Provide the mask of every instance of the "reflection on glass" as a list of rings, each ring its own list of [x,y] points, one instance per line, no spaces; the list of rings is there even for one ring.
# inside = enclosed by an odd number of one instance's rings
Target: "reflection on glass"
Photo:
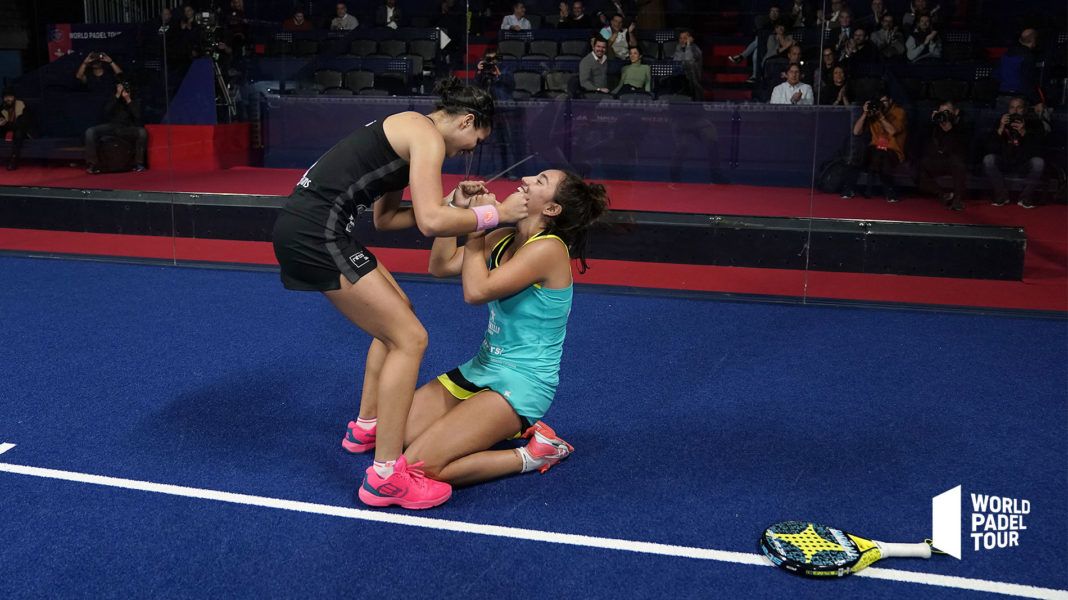
[[[452,74],[491,91],[497,102],[493,136],[476,155],[444,165],[449,175],[489,176],[529,156],[528,169],[563,166],[605,181],[627,209],[726,217],[777,218],[813,234],[792,250],[801,257],[830,247],[817,230],[852,220],[1029,226],[1015,209],[1046,209],[1064,151],[1062,94],[1013,64],[1045,65],[1040,79],[1063,71],[1063,31],[979,31],[976,19],[1001,15],[995,7],[899,7],[885,2],[788,2],[737,13],[712,3],[682,3],[666,10],[657,3],[489,3],[460,0],[302,3],[221,0],[167,8],[163,2],[81,3],[71,11],[33,2],[26,29],[34,33],[32,58],[7,77],[3,152],[4,183],[75,190],[117,189],[178,203],[141,214],[66,211],[63,226],[85,232],[176,233],[175,251],[207,232],[227,229],[194,218],[222,201],[202,195],[284,196],[311,162],[353,129],[400,110],[430,111],[435,81]],[[1010,116],[1018,114],[1031,155],[1019,160],[987,146],[1016,130]],[[846,272],[864,261],[823,256],[812,263]],[[988,203],[1014,208],[986,215]],[[1029,225],[1034,236],[1054,217]],[[775,289],[804,296],[792,283]],[[853,247],[866,261],[870,247]],[[931,150],[951,147],[949,159]],[[1045,231],[1046,239],[1061,239],[1061,232]]]

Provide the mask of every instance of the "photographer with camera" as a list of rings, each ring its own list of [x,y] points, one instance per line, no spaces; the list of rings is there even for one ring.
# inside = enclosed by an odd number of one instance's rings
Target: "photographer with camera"
[[[91,93],[104,93],[108,90],[112,90],[117,80],[123,73],[122,69],[107,53],[94,51],[89,53],[78,67],[75,76]]]
[[[890,96],[884,93],[877,100],[864,102],[862,113],[854,123],[852,132],[854,136],[861,136],[867,131],[871,138],[865,149],[862,168],[868,173],[865,197],[872,197],[874,180],[877,176],[882,183],[884,195],[887,201],[893,203],[898,201],[893,175],[894,171],[905,159],[904,151],[906,140],[907,117],[904,110],[896,104]],[[848,199],[855,197],[855,186],[861,169],[853,167],[844,183],[841,198]]]
[[[85,148],[88,174],[98,174],[102,172],[99,166],[98,144],[105,135],[123,139],[135,145],[134,163],[132,170],[136,172],[145,171],[145,157],[147,142],[147,131],[141,125],[139,104],[134,100],[131,88],[128,82],[124,80],[116,84],[114,96],[110,98],[105,108],[105,123],[91,127],[85,132]]]
[[[518,122],[521,115],[510,103],[514,98],[515,84],[514,77],[509,68],[501,63],[497,48],[489,48],[477,64],[475,87],[484,89],[494,98],[496,108],[493,117],[492,126],[493,136],[489,139],[498,152],[503,166],[516,162],[521,144],[521,133],[522,125]],[[514,171],[509,171],[507,177],[511,180],[515,180],[517,176]]]
[[[1001,116],[990,140],[988,152],[983,159],[983,167],[994,193],[993,206],[1003,206],[1009,203],[1009,194],[1004,178],[1005,172],[1025,176],[1025,184],[1019,196],[1018,203],[1022,208],[1035,208],[1032,197],[1041,180],[1045,166],[1045,162],[1041,155],[1043,139],[1045,131],[1041,123],[1027,108],[1027,101],[1021,97],[1013,97],[1009,103],[1008,112]]]
[[[962,123],[959,108],[951,101],[943,101],[931,115],[932,128],[930,139],[925,147],[919,165],[919,176],[917,184],[918,191],[938,196],[945,207],[955,211],[962,211],[967,179],[967,171],[966,160],[970,135]],[[952,191],[945,191],[938,184],[935,178],[944,175],[951,175],[953,182]]]

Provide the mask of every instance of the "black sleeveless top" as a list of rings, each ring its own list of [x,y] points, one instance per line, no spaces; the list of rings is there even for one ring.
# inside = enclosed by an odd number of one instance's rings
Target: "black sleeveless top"
[[[350,232],[355,219],[372,205],[375,200],[386,192],[403,190],[409,183],[409,163],[396,154],[385,135],[382,121],[375,120],[340,141],[316,161],[301,178],[283,207],[284,211],[325,227],[325,231],[340,235]]]

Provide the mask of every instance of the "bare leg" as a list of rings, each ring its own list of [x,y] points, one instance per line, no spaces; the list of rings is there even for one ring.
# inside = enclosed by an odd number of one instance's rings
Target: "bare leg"
[[[435,379],[418,388],[415,393],[405,430],[405,446],[409,446],[437,421],[443,417],[451,410],[461,402],[448,392],[440,382]]]
[[[379,375],[376,395],[378,420],[375,459],[381,461],[395,460],[401,455],[404,439],[404,428],[411,404],[420,363],[427,344],[427,333],[410,308],[405,299],[381,271],[374,271],[352,284],[340,274],[341,289],[323,293],[339,311],[360,328],[382,342],[386,352]]]
[[[503,397],[493,391],[485,391],[459,403],[418,437],[406,451],[406,455],[411,462],[424,461],[426,475],[456,485],[467,485],[521,472],[522,460],[515,450],[489,451],[491,446],[516,434],[523,427],[520,418]]]
[[[451,463],[438,474],[438,479],[449,483],[455,487],[461,487],[475,484],[522,472],[523,461],[517,450],[511,449],[503,450],[488,450],[470,455],[459,459]]]
[[[377,417],[377,389],[382,366],[388,353],[385,345],[375,337],[371,343],[367,353],[358,416],[363,419],[373,419]]]
[[[373,419],[377,417],[377,396],[378,382],[382,366],[387,354],[386,346],[378,339],[374,337],[367,352],[359,410],[359,417],[365,419]],[[411,303],[390,272],[383,265],[379,264],[376,271],[380,273],[390,282],[407,305],[411,308]]]

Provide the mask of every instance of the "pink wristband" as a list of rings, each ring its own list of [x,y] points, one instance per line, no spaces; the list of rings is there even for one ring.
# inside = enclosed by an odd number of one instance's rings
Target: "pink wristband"
[[[496,206],[490,205],[469,207],[475,213],[477,220],[477,224],[476,231],[480,231],[492,228],[497,226],[499,222],[499,213]]]

